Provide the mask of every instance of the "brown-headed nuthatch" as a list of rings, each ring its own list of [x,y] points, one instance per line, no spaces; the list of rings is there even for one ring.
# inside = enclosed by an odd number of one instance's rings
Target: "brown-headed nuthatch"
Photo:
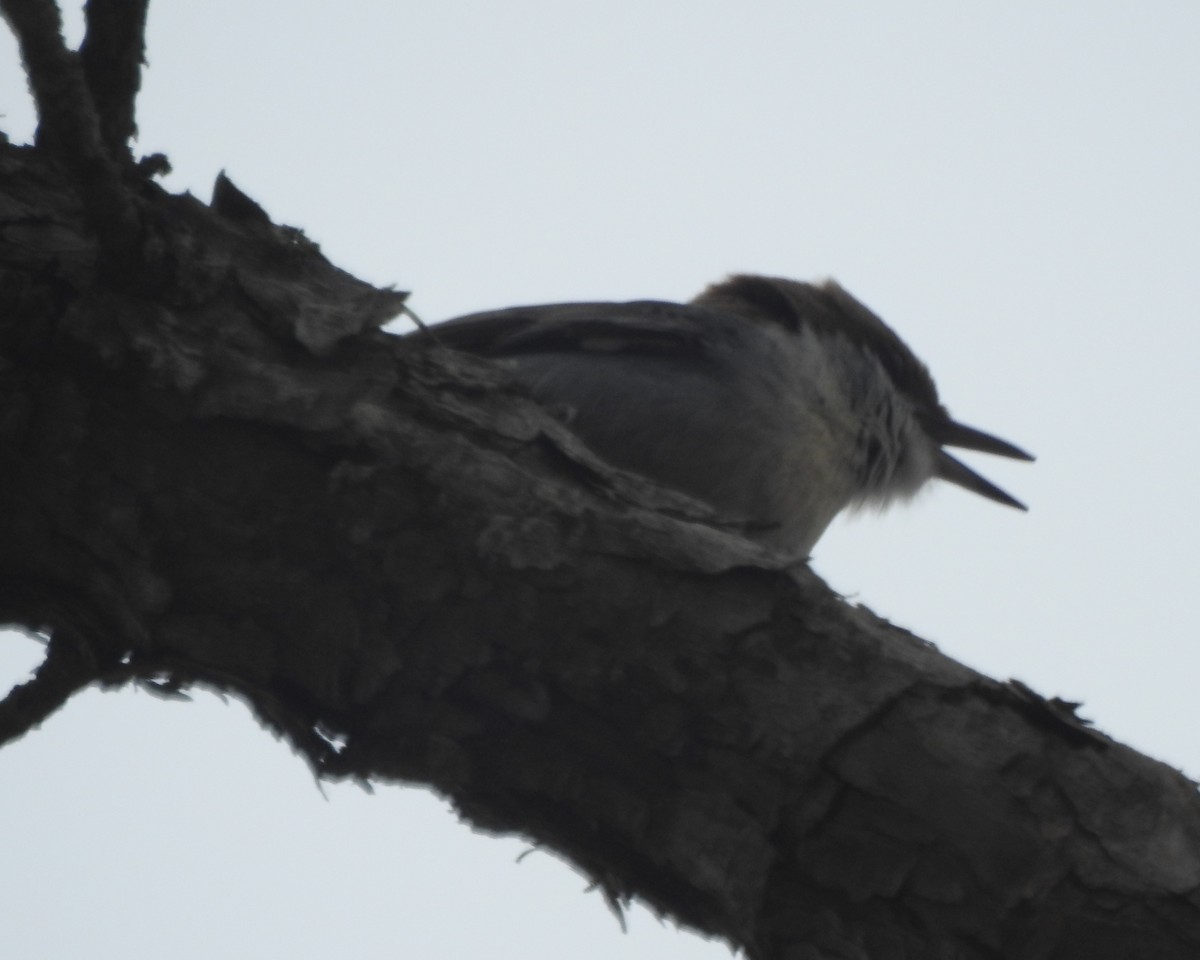
[[[929,371],[883,321],[834,282],[815,284],[743,274],[713,285],[686,305],[653,301],[556,304],[513,308],[470,315],[434,327],[434,337],[445,345],[504,360],[540,401],[564,414],[571,428],[603,459],[705,501],[756,539],[806,555],[834,517],[847,506],[882,505],[912,496],[927,480],[937,477],[1003,504],[1024,509],[1023,505],[944,451],[947,445],[1031,461],[1030,455],[1003,440],[954,421],[941,404]]]

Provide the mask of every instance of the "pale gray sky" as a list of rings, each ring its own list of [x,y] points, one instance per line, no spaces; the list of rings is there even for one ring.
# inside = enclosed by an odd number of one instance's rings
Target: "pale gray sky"
[[[340,266],[367,279],[414,290],[412,306],[430,321],[479,308],[564,299],[686,298],[731,270],[837,279],[886,318],[929,365],[953,414],[1038,453],[1034,466],[976,458],[985,474],[1032,506],[1028,516],[937,486],[906,510],[839,523],[817,547],[815,566],[833,586],[976,668],[1076,701],[1103,730],[1200,777],[1200,667],[1192,607],[1197,532],[1200,191],[1200,6],[1192,2],[710,2],[294,2],[153,3],[139,148],[167,153],[176,168],[167,185],[206,197],[220,168],[278,219],[304,228]],[[425,792],[393,786],[316,790],[303,765],[236,706],[207,695],[178,705],[130,692],[80,695],[40,730],[0,752],[0,941],[21,958],[324,958],[719,958],[728,951],[634,912],[627,937],[581,878],[541,853],[514,863],[523,843],[474,836]],[[33,127],[10,36],[0,37],[0,128],[22,141]],[[15,636],[0,643],[0,680],[19,680],[39,650]]]

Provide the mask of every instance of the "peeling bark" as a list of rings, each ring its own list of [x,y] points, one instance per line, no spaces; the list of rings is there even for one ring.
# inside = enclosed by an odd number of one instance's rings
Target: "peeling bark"
[[[570,857],[619,904],[634,897],[757,958],[1190,959],[1200,955],[1200,804],[1191,781],[1085,727],[1067,705],[979,675],[833,593],[817,578],[716,525],[700,505],[605,466],[486,362],[445,350],[431,337],[394,338],[379,329],[402,306],[404,294],[372,288],[331,265],[299,231],[160,190],[112,144],[132,131],[135,83],[124,77],[102,113],[84,98],[55,115],[58,133],[35,149],[0,145],[0,618],[52,636],[38,676],[0,703],[0,742],[24,734],[86,684],[144,683],[165,694],[198,683],[239,695],[325,778],[423,782],[442,792],[478,828],[523,834]],[[42,37],[43,114],[65,97],[53,71],[79,66]],[[82,143],[119,174],[97,186],[94,164],[63,158],[64,145]],[[4,0],[11,11],[45,11],[33,0]],[[116,25],[122,49],[141,51],[137,37]],[[104,136],[79,133],[73,115],[85,115]]]

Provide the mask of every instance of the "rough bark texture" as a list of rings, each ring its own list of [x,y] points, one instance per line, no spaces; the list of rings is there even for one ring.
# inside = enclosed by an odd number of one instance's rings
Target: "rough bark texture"
[[[397,339],[379,331],[404,296],[371,288],[333,267],[296,231],[273,225],[227,183],[215,208],[158,190],[112,144],[132,130],[136,72],[92,103],[78,58],[40,34],[44,3],[3,0],[21,38],[50,137],[35,149],[0,145],[0,617],[52,636],[38,677],[0,702],[0,741],[23,734],[87,683],[145,682],[165,693],[198,681],[240,695],[325,777],[420,781],[441,790],[477,827],[524,834],[571,857],[619,903],[635,895],[691,926],[745,948],[751,958],[1191,960],[1200,954],[1200,802],[1191,781],[1080,725],[1068,706],[980,676],[736,536],[703,523],[696,505],[605,467],[485,363],[444,350],[431,338]],[[139,50],[133,5],[99,5],[123,50]]]

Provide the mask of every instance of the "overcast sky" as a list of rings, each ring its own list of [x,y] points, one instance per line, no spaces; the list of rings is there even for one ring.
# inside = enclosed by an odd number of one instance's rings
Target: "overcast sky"
[[[430,321],[481,308],[570,299],[686,298],[732,270],[838,280],[883,316],[929,365],[952,414],[1037,453],[1035,465],[974,457],[972,464],[1032,507],[1027,516],[939,484],[906,509],[839,522],[815,548],[815,567],[837,589],[984,672],[1076,701],[1102,730],[1200,777],[1200,664],[1193,609],[1197,535],[1200,183],[1200,4],[1185,2],[644,2],[300,2],[152,2],[138,149],[170,155],[168,188],[207,197],[221,168],[277,219],[303,228],[338,265],[366,279],[413,290],[412,307]],[[187,705],[130,692],[81,694],[37,731],[0,753],[0,942],[13,958],[244,958],[719,958],[728,951],[633,910],[627,936],[581,877],[542,852],[515,862],[525,843],[473,835],[439,800],[416,788],[316,787],[303,764],[236,705],[203,693]],[[0,130],[27,141],[33,123],[11,36],[0,36]],[[31,641],[0,636],[0,681],[18,682],[40,654]]]

